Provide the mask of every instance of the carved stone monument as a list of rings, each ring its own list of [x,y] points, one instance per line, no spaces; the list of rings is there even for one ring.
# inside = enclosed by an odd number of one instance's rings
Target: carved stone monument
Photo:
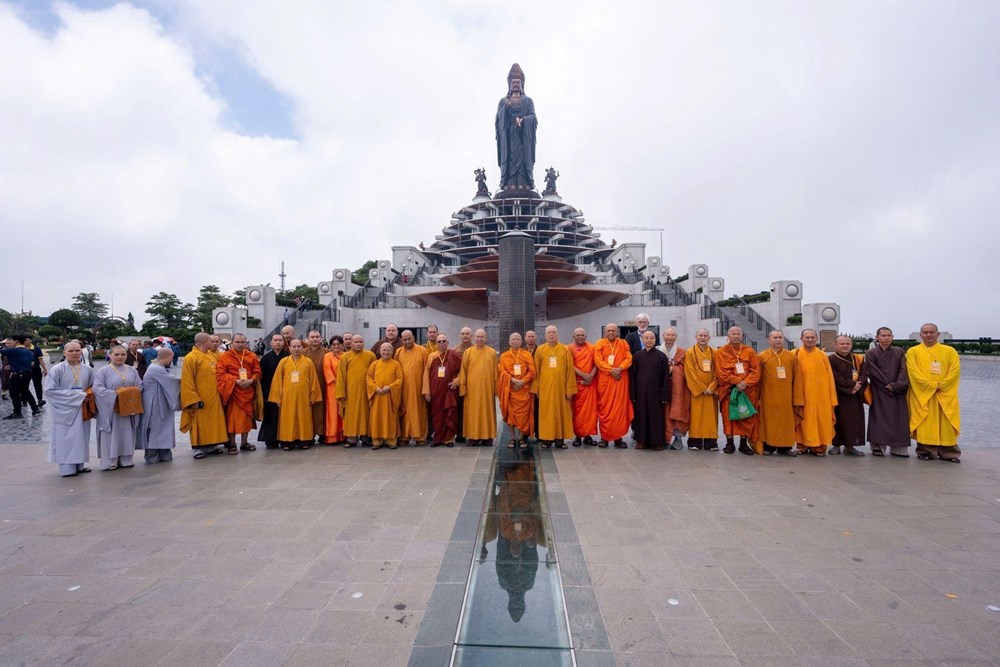
[[[496,194],[496,198],[539,198],[534,189],[533,170],[535,159],[535,151],[537,120],[532,99],[524,94],[524,74],[519,65],[515,63],[508,74],[508,94],[499,101],[495,123],[500,179],[499,189]]]

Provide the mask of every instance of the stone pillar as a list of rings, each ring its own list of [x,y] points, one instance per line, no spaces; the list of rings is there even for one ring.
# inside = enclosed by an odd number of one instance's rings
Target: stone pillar
[[[535,329],[535,277],[534,256],[535,250],[533,238],[520,231],[511,231],[499,239],[498,301],[499,321],[498,340],[489,342],[499,352],[507,351],[509,335],[515,331],[523,334],[526,330]]]

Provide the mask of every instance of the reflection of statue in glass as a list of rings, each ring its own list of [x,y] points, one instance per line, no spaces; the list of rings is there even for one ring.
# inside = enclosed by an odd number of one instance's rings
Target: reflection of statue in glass
[[[508,74],[508,94],[499,101],[495,124],[498,153],[498,162],[500,169],[500,189],[505,195],[516,194],[527,194],[534,190],[533,169],[535,158],[536,129],[537,123],[533,102],[530,97],[524,95],[524,75],[519,65],[515,63]]]
[[[539,546],[548,547],[539,514],[540,510],[537,487],[534,483],[534,460],[504,467],[502,476],[498,473],[497,482],[523,482],[519,484],[500,484],[500,491],[491,500],[481,557],[485,558],[487,554],[485,544],[496,538],[496,567],[499,585],[509,594],[508,612],[515,623],[520,621],[525,611],[525,595],[534,585],[539,563]]]

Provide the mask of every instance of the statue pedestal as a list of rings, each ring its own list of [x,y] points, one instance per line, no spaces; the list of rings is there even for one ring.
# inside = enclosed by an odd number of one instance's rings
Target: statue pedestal
[[[525,186],[523,187],[514,186],[498,192],[494,194],[494,199],[540,199],[541,197],[539,193]]]

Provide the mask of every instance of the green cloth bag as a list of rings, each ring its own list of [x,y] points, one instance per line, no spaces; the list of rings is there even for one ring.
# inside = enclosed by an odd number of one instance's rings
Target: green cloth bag
[[[729,419],[732,421],[742,420],[756,415],[757,411],[748,396],[742,391],[738,387],[734,386],[730,392]]]

